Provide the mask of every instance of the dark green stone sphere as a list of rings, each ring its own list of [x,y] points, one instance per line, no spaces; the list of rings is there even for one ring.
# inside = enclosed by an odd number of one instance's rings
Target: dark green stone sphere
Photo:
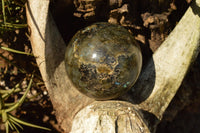
[[[101,100],[112,99],[117,97],[131,88],[137,79],[141,70],[142,62],[142,58],[141,51],[139,46],[130,33],[124,28],[118,25],[109,24],[109,23],[102,22],[100,23],[96,23],[81,30],[76,33],[68,45],[66,50],[65,59],[66,70],[69,77],[72,82],[79,91],[88,96],[97,100]]]

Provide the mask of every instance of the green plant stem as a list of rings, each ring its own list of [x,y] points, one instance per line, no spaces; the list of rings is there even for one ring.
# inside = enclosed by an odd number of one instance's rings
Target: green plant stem
[[[12,123],[16,125],[23,130],[23,127],[18,123],[12,119],[9,119]],[[10,116],[9,115],[9,117],[10,117]]]
[[[6,129],[6,133],[9,133],[9,126],[7,121],[5,124]]]
[[[7,27],[6,31],[7,29],[8,31],[10,27],[12,31],[12,29],[14,29],[27,28],[27,24],[16,24],[5,22],[7,23],[1,24],[0,30],[1,28],[2,30],[6,28],[3,27]]]
[[[4,90],[0,90],[0,94],[4,94],[16,92],[19,92],[18,88],[19,89],[18,87],[17,89],[13,90],[15,89]],[[21,89],[20,88],[20,90],[21,90]]]
[[[16,67],[17,67],[20,72],[25,74],[26,72],[26,71],[20,68],[16,65],[13,63],[8,59],[1,54],[0,55],[1,59],[2,58],[10,64]]]
[[[1,59],[2,58],[10,64],[16,67],[17,67],[17,68],[21,73],[26,74],[27,74],[26,70],[23,69],[19,67],[15,64],[13,63],[8,59],[1,54],[0,55]],[[37,74],[33,75],[39,79],[41,79],[41,76]],[[36,58],[37,58],[37,57],[36,56]]]
[[[14,103],[4,103],[4,107],[9,107],[14,105],[16,103],[12,102]]]
[[[6,123],[8,119],[7,113],[6,113],[5,109],[3,109],[1,110],[2,116],[2,122]]]
[[[5,9],[5,5],[4,0],[2,0],[2,8],[3,16],[4,24],[6,24],[6,18]]]
[[[3,100],[1,94],[0,97],[0,111],[3,107]]]
[[[29,83],[27,88],[24,94],[21,98],[16,104],[5,110],[7,112],[13,111],[14,110],[20,106],[23,102],[25,99],[27,94],[31,87],[33,79],[34,76],[32,74],[32,76]]]
[[[18,129],[17,128],[14,123],[10,122],[11,124],[14,128],[17,133],[20,133]]]
[[[7,123],[8,121],[8,124],[13,131],[13,128],[14,130],[13,125],[8,119]]]
[[[19,83],[17,84],[16,84],[14,88],[7,90],[0,90],[0,94],[2,94],[13,93],[13,91],[17,91],[15,90],[19,87]]]
[[[11,14],[10,8],[9,5],[10,1],[8,0],[6,0],[6,3],[9,14]]]
[[[51,131],[51,129],[44,127],[33,124],[28,123],[21,120],[15,117],[10,114],[9,113],[8,117],[16,122],[21,124],[24,125],[31,127],[42,129],[46,130]]]
[[[8,93],[2,95],[3,100],[4,99],[10,96],[11,94],[16,93],[21,91],[21,89],[19,88],[16,89],[11,91],[8,91]]]
[[[24,52],[22,51],[17,50],[6,47],[0,46],[1,49],[11,52],[19,54],[29,55],[33,56],[33,54]]]
[[[18,92],[22,91],[20,90],[22,89],[18,88],[19,86],[19,82],[16,86],[15,84],[15,87],[9,90],[0,90],[0,94],[4,94],[0,96],[2,97],[0,98],[4,99],[8,97],[12,94]]]

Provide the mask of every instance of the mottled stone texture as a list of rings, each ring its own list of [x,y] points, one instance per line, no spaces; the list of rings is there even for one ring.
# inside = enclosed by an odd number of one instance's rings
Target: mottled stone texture
[[[142,63],[142,59],[141,52],[139,46],[130,33],[124,28],[118,25],[109,24],[109,23],[102,22],[100,23],[96,23],[77,32],[70,42],[67,48],[65,58],[66,70],[71,80],[80,92],[90,97],[100,100],[110,99],[115,98],[121,94],[129,89],[135,82],[141,70]]]

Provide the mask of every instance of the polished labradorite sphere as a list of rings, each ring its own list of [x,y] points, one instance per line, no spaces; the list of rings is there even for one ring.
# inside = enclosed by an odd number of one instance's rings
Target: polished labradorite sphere
[[[95,99],[100,100],[112,99],[117,97],[131,88],[137,79],[141,70],[142,62],[142,58],[141,51],[139,46],[130,33],[124,28],[118,25],[109,24],[109,23],[102,22],[100,23],[96,23],[81,30],[77,32],[69,43],[67,47],[65,57],[65,61],[66,69],[68,76],[77,89],[84,94],[90,97]]]

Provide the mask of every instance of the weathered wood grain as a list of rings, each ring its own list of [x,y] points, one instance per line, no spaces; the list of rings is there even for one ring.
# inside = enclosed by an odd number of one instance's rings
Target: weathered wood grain
[[[200,38],[200,0],[194,0],[190,7],[172,33],[155,53],[142,73],[136,84],[129,93],[121,97],[121,99],[132,102],[138,108],[153,114],[160,120],[168,105],[174,96],[182,81],[192,62],[199,52]],[[33,51],[42,76],[49,93],[51,100],[56,111],[57,119],[64,131],[68,133],[71,130],[72,122],[75,116],[81,109],[94,102],[94,100],[87,97],[78,92],[72,84],[66,75],[64,62],[65,46],[66,46],[49,12],[49,0],[37,1],[33,0],[29,0],[27,4],[27,18],[31,33],[30,39]],[[150,126],[154,125],[154,123]]]
[[[178,24],[175,28],[154,54],[148,65],[143,72],[132,90],[132,94],[134,95],[132,100],[136,103],[138,103],[141,108],[147,111],[152,113],[159,119],[161,119],[164,112],[180,86],[188,70],[192,63],[196,58],[199,52],[200,48],[200,0],[195,0],[191,5],[186,12]]]
[[[74,87],[68,78],[66,72],[65,73],[64,57],[66,44],[64,42],[53,20],[50,15],[49,10],[49,0],[37,1],[33,0],[29,0],[27,4],[27,17],[29,28],[30,26],[31,34],[30,39],[34,55],[36,56],[36,60],[40,70],[43,79],[47,88],[51,100],[54,108],[56,112],[57,119],[61,126],[66,132],[70,131],[72,121],[75,114],[81,109],[90,103],[94,101],[94,100],[87,97],[78,92]]]

